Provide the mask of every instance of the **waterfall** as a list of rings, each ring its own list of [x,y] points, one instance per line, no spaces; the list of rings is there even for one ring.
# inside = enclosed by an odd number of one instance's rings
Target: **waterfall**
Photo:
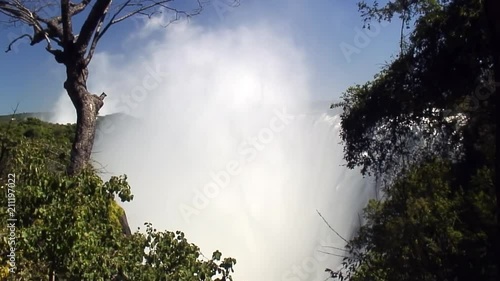
[[[373,192],[371,182],[362,178],[358,171],[349,170],[343,166],[342,147],[339,143],[339,115],[330,113],[326,103],[323,110],[289,111],[284,107],[274,106],[240,112],[197,108],[194,116],[189,112],[168,114],[185,114],[186,118],[173,118],[176,124],[164,119],[148,124],[140,121],[135,125],[97,148],[96,159],[111,173],[127,173],[135,196],[134,202],[124,204],[132,229],[147,221],[153,223],[157,229],[184,230],[189,240],[200,246],[206,257],[216,248],[237,259],[235,280],[323,280],[328,276],[323,269],[337,266],[341,258],[323,253],[329,252],[340,256],[342,252],[325,246],[344,247],[344,241],[328,228],[316,211],[320,211],[329,224],[345,239],[349,239],[353,231],[359,224],[358,214]]]
[[[351,171],[344,166],[342,146],[339,137],[339,114],[329,109],[330,103],[326,101],[314,103],[316,94],[309,82],[310,70],[305,55],[292,38],[279,31],[272,31],[265,25],[214,30],[178,25],[143,49],[140,54],[124,61],[122,57],[104,53],[95,54],[90,88],[108,93],[102,114],[121,113],[101,124],[97,133],[93,156],[96,165],[102,168],[105,176],[127,174],[135,197],[131,203],[124,204],[132,231],[149,221],[159,230],[184,231],[189,241],[198,245],[208,258],[216,248],[226,256],[236,257],[235,280],[253,281],[270,280],[325,280],[328,276],[323,269],[337,267],[342,258],[324,253],[344,254],[326,246],[343,247],[345,242],[331,231],[319,215],[318,210],[343,239],[349,239],[359,222],[358,215],[366,202],[373,194],[370,181],[362,178],[359,171]],[[60,123],[73,119],[70,100],[63,94],[58,105]]]

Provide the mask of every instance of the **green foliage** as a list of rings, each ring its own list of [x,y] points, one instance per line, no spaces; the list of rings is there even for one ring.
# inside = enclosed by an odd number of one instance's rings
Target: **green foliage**
[[[14,190],[15,198],[15,242],[16,267],[15,280],[46,280],[52,271],[60,280],[212,280],[218,276],[223,280],[231,279],[230,274],[236,261],[231,258],[222,259],[219,252],[211,259],[203,259],[199,247],[188,242],[182,232],[160,232],[154,229],[151,224],[146,224],[145,232],[138,231],[129,237],[123,234],[119,219],[124,210],[115,201],[118,197],[123,203],[134,199],[125,176],[112,177],[105,183],[94,169],[89,169],[74,177],[67,176],[65,171],[68,161],[71,139],[74,127],[48,124],[35,119],[28,119],[24,121],[11,123],[9,128],[3,123],[1,138],[2,152],[0,182],[1,190],[7,195],[8,189]],[[10,251],[8,236],[2,236],[0,264],[4,270],[9,266],[7,255]],[[5,208],[1,208],[0,219],[5,222],[12,214]],[[1,196],[0,203],[3,207],[8,205],[8,196]]]
[[[474,189],[466,190],[453,188],[451,184],[454,172],[451,163],[439,160],[421,164],[411,170],[387,189],[383,201],[371,200],[363,213],[368,222],[361,227],[357,235],[348,246],[352,256],[345,261],[346,276],[352,275],[352,280],[495,280],[495,264],[494,253],[490,251],[494,243],[493,238],[495,234],[495,201],[492,192],[492,171],[484,167],[473,178]],[[349,268],[354,262],[355,266]]]
[[[491,113],[494,112],[493,104],[489,98],[492,92],[491,69],[491,56],[481,2],[456,0],[438,9],[431,9],[416,20],[415,28],[410,37],[410,47],[382,70],[373,81],[349,88],[343,95],[342,138],[346,147],[345,157],[349,167],[361,166],[364,172],[385,173],[397,172],[405,165],[417,162],[422,159],[437,154],[444,157],[459,156],[473,143],[464,143],[463,138],[475,142],[480,131],[490,134],[492,129],[486,126],[491,123]],[[473,123],[480,126],[472,127],[466,126]],[[487,143],[490,148],[495,143]],[[464,125],[463,119],[470,122]],[[455,149],[458,145],[463,151]],[[410,1],[420,3],[426,1]]]
[[[340,269],[328,270],[333,278],[341,280],[474,280],[498,280],[498,231],[495,178],[496,124],[494,118],[497,109],[493,98],[494,88],[491,40],[484,11],[483,1],[475,0],[433,1],[393,0],[380,7],[376,1],[371,6],[363,0],[359,5],[364,20],[391,20],[397,15],[407,23],[413,21],[415,25],[409,37],[406,48],[371,81],[349,88],[338,105],[343,108],[341,137],[345,145],[345,157],[349,167],[361,166],[363,173],[374,174],[381,180],[383,196],[381,200],[371,200],[363,212],[365,222],[346,247],[349,254]]]
[[[121,269],[126,273],[128,280],[160,280],[213,280],[209,277],[219,275],[222,280],[233,280],[230,275],[233,271],[233,265],[236,264],[236,260],[232,258],[221,259],[221,252],[215,251],[211,260],[199,261],[200,251],[196,245],[188,243],[183,232],[178,231],[174,232],[158,232],[150,223],[146,223],[146,235],[135,233],[131,238],[131,242],[123,252],[122,258],[125,260],[130,259],[136,262],[128,263]]]
[[[363,19],[365,23],[365,27],[369,27],[371,21],[375,20],[380,21],[392,21],[397,14],[402,21],[408,26],[412,20],[421,16],[437,10],[441,8],[450,2],[450,0],[392,0],[388,1],[382,6],[380,6],[379,1],[375,0],[369,5],[365,0],[358,2],[358,7]]]

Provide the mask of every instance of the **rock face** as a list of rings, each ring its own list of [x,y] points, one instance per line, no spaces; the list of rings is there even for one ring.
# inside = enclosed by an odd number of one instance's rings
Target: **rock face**
[[[129,236],[132,234],[130,229],[129,225],[125,211],[124,210],[122,214],[119,218],[120,224],[122,227],[122,231],[124,235]]]
[[[94,142],[94,151],[99,151],[101,148],[102,141],[113,134],[117,134],[121,132],[126,132],[128,128],[135,127],[140,121],[132,116],[120,113],[115,113],[117,114],[113,114],[102,116],[98,116],[97,120],[97,124],[96,135]],[[119,217],[119,221],[124,235],[129,236],[132,234],[129,225],[125,210],[122,209]]]
[[[97,121],[96,135],[95,136],[93,150],[96,151],[101,151],[103,141],[109,138],[114,135],[126,133],[130,128],[135,127],[135,128],[140,127],[141,120],[126,114],[120,113],[113,114],[102,116],[98,116]]]

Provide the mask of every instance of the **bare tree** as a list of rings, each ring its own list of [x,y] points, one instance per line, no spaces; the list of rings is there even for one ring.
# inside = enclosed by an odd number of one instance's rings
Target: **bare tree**
[[[64,65],[66,69],[66,79],[64,86],[76,110],[77,116],[77,130],[71,152],[71,160],[67,170],[69,175],[78,174],[89,162],[92,150],[96,129],[96,121],[99,110],[103,105],[106,94],[102,93],[100,96],[90,93],[87,88],[88,68],[100,39],[107,33],[112,26],[130,18],[137,16],[150,17],[157,13],[170,12],[175,15],[168,23],[182,18],[187,18],[199,14],[202,9],[201,0],[193,0],[194,7],[190,11],[179,9],[174,6],[175,0],[154,1],[150,0],[84,0],[75,2],[68,0],[22,0],[5,1],[0,0],[0,23],[15,26],[29,27],[30,32],[21,35],[13,39],[7,47],[7,52],[11,51],[13,44],[22,39],[30,39],[30,46],[45,42],[47,51],[53,56],[57,62]],[[74,18],[78,15],[87,17],[79,27],[74,26]],[[183,1],[183,7],[190,4]]]

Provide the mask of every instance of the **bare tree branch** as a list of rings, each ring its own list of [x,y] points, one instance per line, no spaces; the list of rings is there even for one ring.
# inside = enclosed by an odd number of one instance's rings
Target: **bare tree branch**
[[[168,22],[167,25],[179,19],[179,15],[181,14],[189,18],[190,17],[200,14],[202,10],[201,2],[197,0],[198,8],[194,10],[194,12],[190,13],[173,8],[166,5],[169,2],[171,2],[175,0],[153,1],[142,1],[145,2],[153,2],[148,4],[142,3],[136,3],[131,0],[128,0],[119,6],[118,5],[116,12],[112,15],[110,19],[101,31],[101,28],[104,22],[104,19],[107,14],[107,11],[99,21],[89,49],[88,54],[86,58],[86,64],[90,63],[96,48],[97,44],[102,37],[109,29],[113,25],[123,21],[131,17],[138,15],[144,15],[149,17],[157,11],[150,11],[157,7],[162,8],[166,10],[175,12],[176,17]],[[125,9],[130,7],[134,7],[136,9],[124,15],[119,16]]]
[[[173,0],[162,0],[158,1],[148,0],[121,0],[112,6],[113,0],[83,0],[76,3],[69,0],[53,1],[26,1],[14,0],[10,1],[0,0],[0,14],[6,15],[8,19],[2,22],[15,26],[19,23],[32,27],[31,46],[43,41],[47,43],[46,49],[53,53],[51,41],[55,42],[66,51],[66,44],[75,44],[77,52],[83,55],[87,54],[85,60],[87,65],[91,60],[99,41],[111,26],[134,16],[144,15],[150,18],[155,14],[166,11],[175,13],[175,17],[168,20],[167,25],[182,18],[188,18],[200,14],[203,8],[201,0],[196,0],[197,7],[191,11],[185,11],[174,8],[170,4]],[[89,14],[77,34],[73,33],[73,17],[81,13],[90,8]],[[113,12],[108,21],[106,19],[111,8]]]
[[[321,247],[329,248],[341,251],[348,252],[350,251],[347,250],[342,248],[331,246],[323,246]]]
[[[131,3],[131,0],[127,0],[123,5],[119,7],[117,12],[112,16],[109,22],[104,28],[101,34],[99,34],[101,35],[96,37],[96,41],[99,41],[100,37],[106,32],[113,23],[114,22],[116,17]]]
[[[144,5],[144,7],[142,3],[134,3],[133,4],[131,0],[127,0],[123,5],[119,7],[110,20],[106,25],[101,33],[100,37],[98,39],[103,36],[110,26],[116,24],[136,15],[145,15],[149,17],[156,12],[150,10],[156,7],[159,7],[164,9],[175,13],[176,17],[168,22],[167,25],[175,21],[179,20],[179,15],[183,15],[188,18],[200,14],[202,10],[202,5],[200,1],[201,0],[197,0],[198,8],[191,13],[184,11],[179,10],[168,6],[166,4],[174,0],[154,1],[143,1],[146,2],[153,2],[148,5]],[[123,10],[127,7],[131,7],[132,6],[140,7],[122,16],[118,17]],[[151,12],[147,13],[146,14],[146,10]]]
[[[72,16],[76,15],[85,10],[85,9],[91,1],[92,0],[84,0],[77,4],[71,3],[70,4],[70,15]]]
[[[26,7],[19,1],[13,1],[11,3],[4,1],[0,3],[0,12],[10,17],[15,18],[28,25],[33,27],[33,36],[25,36],[28,34],[20,35],[24,37],[29,37],[31,41],[30,45],[34,45],[40,42],[45,40],[47,43],[47,48],[51,48],[50,37],[53,37],[53,40],[59,43],[57,31],[57,29],[49,28],[51,27],[47,24],[50,27],[46,30],[41,24],[44,20],[35,13]],[[10,51],[12,46],[14,42],[20,39],[19,37],[9,44],[8,51]]]
[[[64,54],[62,50],[55,50],[51,48],[49,47],[51,46],[47,46],[46,50],[53,55],[54,55],[56,62],[61,63],[61,64],[64,63]]]
[[[88,65],[90,62],[92,58],[95,51],[95,49],[99,40],[101,33],[100,34],[101,28],[107,15],[107,9],[106,12],[100,18],[95,31],[90,48],[87,56],[85,59],[85,65]]]
[[[318,250],[318,252],[333,256],[345,258],[349,258],[347,256],[336,254],[320,250]]]
[[[97,1],[92,8],[80,31],[76,44],[78,51],[84,54],[89,43],[91,38],[100,22],[102,20],[102,16],[106,14],[109,7],[111,3],[111,0],[97,0]]]
[[[68,46],[68,44],[73,42],[73,34],[72,27],[71,16],[69,13],[69,0],[61,0],[61,14],[63,35],[62,40],[63,45]]]
[[[31,35],[27,34],[24,34],[16,38],[11,42],[10,42],[6,51],[5,51],[6,53],[11,51],[12,50],[12,46],[19,40],[25,37],[27,37],[32,41],[33,39]]]
[[[345,242],[348,243],[348,241],[344,238],[335,230],[334,229],[322,215],[317,209],[317,212],[319,215],[331,230],[339,237]]]
[[[1,13],[9,17],[15,18],[27,24],[30,24],[30,22],[26,20],[25,14],[22,13],[22,11],[19,6],[23,6],[18,2],[20,1],[13,1],[11,2],[3,1],[1,2],[0,3],[0,13]]]

